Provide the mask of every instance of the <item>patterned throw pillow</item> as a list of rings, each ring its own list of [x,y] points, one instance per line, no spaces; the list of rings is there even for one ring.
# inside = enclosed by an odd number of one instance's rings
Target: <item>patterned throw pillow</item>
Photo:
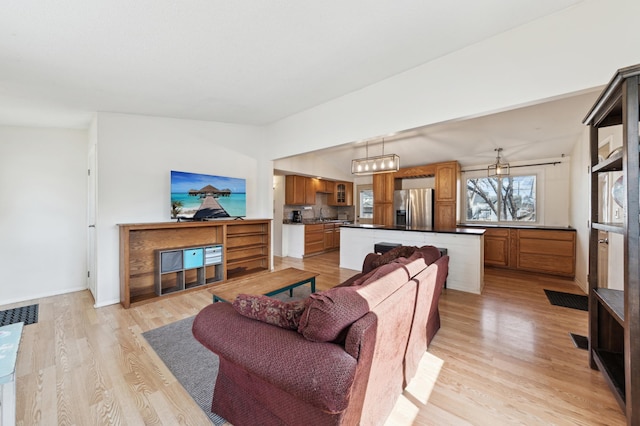
[[[414,246],[398,246],[379,256],[379,257],[372,261],[372,268],[376,268],[391,262],[398,258],[403,257],[407,258],[413,254],[418,248]]]
[[[283,328],[297,330],[301,316],[309,302],[309,299],[286,302],[263,295],[238,294],[232,305],[237,312],[244,316]]]

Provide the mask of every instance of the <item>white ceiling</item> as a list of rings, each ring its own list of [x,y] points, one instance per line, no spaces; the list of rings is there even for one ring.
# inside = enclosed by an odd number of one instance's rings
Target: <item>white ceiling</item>
[[[582,0],[465,0],[437,1],[328,0],[324,1],[246,0],[193,0],[186,2],[171,0],[61,0],[48,2],[40,0],[3,1],[0,17],[0,125],[41,126],[86,128],[93,112],[104,111],[261,125],[270,123],[371,84],[510,29],[574,5]],[[412,143],[435,155],[449,137],[435,127],[418,132]],[[466,142],[479,134],[473,129],[458,129],[448,128],[457,132]],[[500,146],[502,136],[497,133],[489,143]],[[551,145],[550,137],[541,138]]]
[[[501,159],[508,162],[529,162],[541,159],[557,158],[571,154],[573,147],[587,127],[582,122],[600,93],[600,88],[578,94],[479,117],[463,119],[409,130],[369,140],[346,144],[295,157],[304,164],[322,163],[333,165],[336,170],[351,170],[351,159],[366,157],[366,142],[368,142],[368,156],[382,155],[382,142],[384,138],[384,153],[394,153],[400,156],[400,167],[408,167],[431,163],[456,160],[464,167],[484,166],[495,162],[497,148],[503,148]],[[281,165],[276,161],[275,168]],[[286,160],[282,165],[287,166]]]

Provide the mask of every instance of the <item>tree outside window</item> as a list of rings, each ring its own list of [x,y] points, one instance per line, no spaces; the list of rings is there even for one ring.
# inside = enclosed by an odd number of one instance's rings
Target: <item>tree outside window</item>
[[[472,222],[536,222],[536,175],[531,176],[519,176],[476,178],[466,180],[467,191],[466,214],[466,220]]]

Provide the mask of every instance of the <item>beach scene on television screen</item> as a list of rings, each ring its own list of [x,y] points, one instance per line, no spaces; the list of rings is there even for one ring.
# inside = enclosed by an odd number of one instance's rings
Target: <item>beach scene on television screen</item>
[[[171,217],[175,219],[181,218],[199,220],[223,218],[244,217],[246,213],[246,179],[176,171],[171,171]]]

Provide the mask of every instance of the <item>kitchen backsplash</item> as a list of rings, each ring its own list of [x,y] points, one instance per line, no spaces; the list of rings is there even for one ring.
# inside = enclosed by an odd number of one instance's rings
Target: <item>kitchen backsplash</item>
[[[355,216],[355,207],[353,206],[344,207],[330,206],[328,204],[328,195],[319,193],[316,196],[316,204],[304,206],[298,205],[284,205],[283,210],[283,220],[291,220],[293,210],[301,210],[303,220],[308,220],[315,219],[320,217],[320,209],[322,209],[322,217],[337,219],[339,213],[346,213],[349,221],[353,221]]]

